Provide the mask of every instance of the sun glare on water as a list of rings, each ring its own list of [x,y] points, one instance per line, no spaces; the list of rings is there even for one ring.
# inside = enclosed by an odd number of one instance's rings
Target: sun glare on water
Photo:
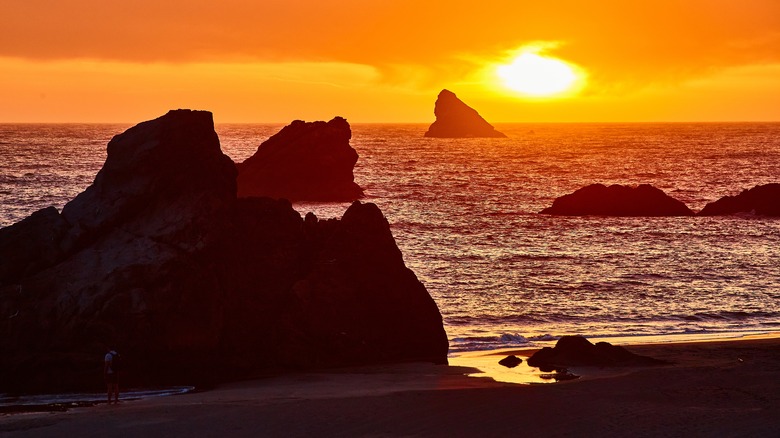
[[[551,97],[570,93],[575,91],[580,87],[583,80],[583,75],[576,66],[555,58],[543,56],[537,53],[525,52],[519,55],[509,64],[498,66],[496,72],[505,87],[528,96],[537,97]]]

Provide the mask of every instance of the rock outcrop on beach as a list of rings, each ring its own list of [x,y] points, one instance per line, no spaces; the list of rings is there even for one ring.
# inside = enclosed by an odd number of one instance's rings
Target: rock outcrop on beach
[[[704,216],[728,215],[740,213],[747,213],[766,216],[780,216],[780,183],[772,183],[770,184],[756,186],[748,190],[743,190],[739,195],[733,196],[725,196],[716,201],[707,204],[697,215]]]
[[[521,359],[514,355],[510,355],[498,361],[498,363],[501,365],[508,368],[512,368],[516,367],[522,363],[522,359]]]
[[[328,122],[321,121],[307,122],[296,120],[261,144],[255,154],[238,165],[238,197],[265,196],[275,198],[283,198],[293,201],[352,201],[363,197],[363,190],[354,182],[353,169],[358,159],[358,153],[350,146],[351,130],[349,124],[344,118],[336,117]]]
[[[593,184],[579,189],[572,193],[555,199],[552,206],[541,211],[542,214],[573,216],[595,215],[604,216],[690,216],[695,215],[685,204],[667,195],[663,191],[645,183],[635,187],[617,185],[606,186],[602,184]]]
[[[664,361],[632,353],[622,347],[612,345],[606,342],[599,342],[595,345],[582,336],[563,336],[553,348],[545,347],[532,355],[527,361],[528,365],[545,369],[555,369],[563,367],[578,366],[645,366],[667,364]]]
[[[493,137],[506,137],[506,135],[498,131],[484,119],[480,116],[478,112],[464,103],[451,91],[444,89],[439,94],[435,104],[434,112],[436,119],[425,134],[425,137],[452,138]]]
[[[221,151],[210,112],[178,110],[128,129],[109,142],[107,160],[91,186],[66,205],[60,215],[53,207],[41,210],[23,221],[0,230],[0,392],[100,388],[104,347],[112,343],[123,355],[126,371],[122,380],[125,386],[219,381],[243,377],[264,369],[310,368],[384,362],[413,361],[446,362],[448,342],[436,304],[410,269],[406,268],[387,221],[375,205],[354,202],[339,220],[319,220],[309,213],[304,221],[287,200],[236,197],[236,166]]]

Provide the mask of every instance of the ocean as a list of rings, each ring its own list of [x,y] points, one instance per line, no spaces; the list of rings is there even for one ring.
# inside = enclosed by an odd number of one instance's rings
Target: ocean
[[[537,214],[560,196],[592,183],[652,184],[697,211],[710,201],[762,184],[780,181],[780,123],[651,123],[643,124],[496,124],[508,139],[424,139],[425,124],[354,124],[352,143],[360,157],[355,168],[355,181],[365,189],[365,201],[376,203],[388,219],[407,266],[415,272],[440,307],[452,352],[537,345],[571,333],[603,338],[701,336],[739,336],[746,333],[780,331],[780,219],[750,216],[650,218],[560,217]],[[85,124],[0,124],[0,226],[7,226],[48,205],[60,208],[89,185],[105,160],[107,141],[131,125]],[[224,152],[238,162],[250,156],[260,143],[283,127],[279,124],[227,124],[216,126]],[[320,218],[340,217],[349,204],[295,203],[301,215],[313,210]]]

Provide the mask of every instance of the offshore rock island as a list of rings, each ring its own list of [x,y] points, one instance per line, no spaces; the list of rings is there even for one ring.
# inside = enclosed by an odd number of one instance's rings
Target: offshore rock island
[[[444,89],[439,94],[435,104],[434,112],[436,119],[425,133],[425,137],[448,138],[468,138],[491,137],[505,138],[506,135],[498,131],[490,124],[475,110],[463,102],[451,91]]]
[[[541,210],[541,214],[568,216],[585,216],[589,215],[635,217],[688,216],[721,216],[739,214],[747,214],[761,216],[780,216],[780,184],[772,183],[753,187],[735,196],[725,196],[708,204],[696,214],[682,202],[667,195],[661,190],[648,184],[641,184],[635,187],[614,184],[609,186],[601,184],[592,184],[581,188],[572,193],[556,198],[552,206]]]
[[[291,201],[353,201],[363,196],[363,190],[354,182],[353,169],[358,159],[358,153],[350,146],[351,130],[347,121],[341,117],[336,117],[328,122],[320,121],[312,122],[294,121],[290,124],[261,144],[255,154],[238,165],[238,197],[265,196],[276,198],[285,198]]]
[[[286,200],[236,196],[236,166],[221,150],[210,112],[178,110],[131,128],[110,140],[107,159],[92,185],[65,206],[60,214],[52,206],[0,231],[0,311],[4,317],[0,330],[0,391],[57,391],[100,387],[101,359],[107,345],[114,344],[125,356],[124,386],[214,382],[241,378],[265,369],[291,369],[408,361],[447,362],[448,341],[437,306],[415,274],[405,266],[386,219],[376,205],[354,202],[339,220],[319,220],[311,213],[303,219]]]
[[[725,196],[716,201],[707,204],[697,215],[704,216],[729,215],[740,213],[751,213],[756,215],[771,216],[780,216],[780,183],[773,183],[756,186],[748,190],[744,190],[739,194],[735,196]]]
[[[601,184],[592,184],[579,189],[572,193],[556,198],[552,206],[540,211],[544,214],[571,216],[598,215],[603,216],[645,216],[649,217],[660,216],[693,216],[694,214],[685,204],[667,195],[661,190],[648,184],[643,184],[633,187],[616,184],[608,186]]]

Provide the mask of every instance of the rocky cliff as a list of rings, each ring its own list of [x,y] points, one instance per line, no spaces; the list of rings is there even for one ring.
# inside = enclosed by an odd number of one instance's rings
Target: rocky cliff
[[[103,347],[112,343],[122,352],[126,366],[124,385],[200,383],[245,377],[262,369],[287,369],[401,361],[446,362],[447,340],[437,306],[412,271],[406,268],[385,218],[375,205],[355,202],[340,220],[321,221],[309,213],[304,221],[288,201],[265,198],[236,198],[236,166],[220,149],[210,112],[179,110],[127,130],[109,142],[107,160],[92,185],[65,206],[61,214],[51,207],[0,231],[0,391],[22,391],[100,388]]]
[[[238,197],[255,196],[266,196],[274,198],[285,198],[292,201],[353,201],[363,196],[362,189],[354,182],[353,169],[358,159],[358,154],[350,145],[351,129],[345,118],[337,117],[327,122],[322,121],[312,122],[295,121],[261,144],[255,154],[238,165]]]
[[[545,214],[575,216],[590,215],[613,216],[692,216],[693,212],[681,202],[667,195],[663,191],[645,183],[635,187],[617,185],[606,186],[602,184],[593,184],[579,189],[572,193],[555,199],[552,206],[540,211]]]
[[[452,138],[485,137],[507,137],[502,133],[498,131],[484,119],[480,116],[478,112],[461,101],[454,93],[445,89],[440,92],[435,103],[434,113],[437,118],[425,134],[425,137]]]

